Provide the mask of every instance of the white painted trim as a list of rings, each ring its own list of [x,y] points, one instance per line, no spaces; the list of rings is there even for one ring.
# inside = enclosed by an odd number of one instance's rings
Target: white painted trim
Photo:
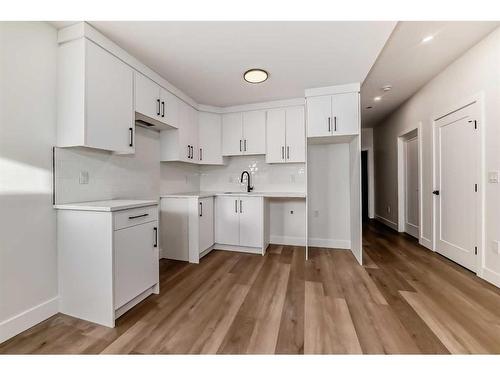
[[[45,320],[58,313],[59,309],[59,297],[57,296],[16,315],[0,323],[0,343],[5,341]]]
[[[418,151],[421,153],[419,137],[421,139],[420,124],[416,127],[406,130],[398,136],[397,141],[397,190],[398,194],[397,198],[398,214],[397,228],[398,232],[405,232],[406,206],[406,157],[405,142],[416,137],[417,137],[418,147]],[[421,182],[422,177],[421,173],[421,164],[420,153],[419,155],[418,164],[419,180],[419,189],[421,189]],[[422,202],[419,195],[419,215],[421,214],[420,209]],[[419,224],[421,225],[419,216]]]
[[[230,251],[248,253],[263,255],[263,253],[262,248],[247,247],[245,246],[230,245],[220,244],[216,243],[213,247],[213,249],[217,250]]]
[[[279,236],[271,235],[270,238],[270,243],[273,244],[283,245],[298,246],[305,246],[306,242],[306,241],[305,237],[285,236]]]
[[[144,300],[152,294],[159,294],[159,283],[157,283],[140,294],[124,305],[115,310],[115,320],[117,319],[128,311],[133,307],[138,304]],[[115,326],[113,321],[113,327],[110,328],[112,328]]]
[[[428,239],[424,237],[420,237],[419,242],[419,244],[423,246],[432,251],[434,251],[433,247],[432,246],[432,240]]]
[[[377,214],[375,214],[375,219],[379,221],[389,227],[397,231],[398,231],[398,224],[384,217]]]
[[[326,239],[321,238],[309,238],[308,241],[308,246],[315,247],[333,248],[338,249],[351,249],[351,241],[349,240]]]
[[[375,174],[374,165],[374,154],[373,147],[365,147],[360,150],[363,151],[367,151],[368,159],[368,172],[367,170],[368,176],[368,216],[371,220],[375,218],[375,207],[374,178]]]
[[[305,106],[305,98],[294,98],[292,99],[278,100],[272,101],[255,103],[232,106],[224,107],[218,107],[202,105],[198,105],[200,110],[204,110],[210,112],[215,110],[215,113],[229,113],[250,111],[257,110],[261,110],[279,108],[297,106]]]
[[[494,285],[500,288],[500,273],[498,273],[486,267],[482,267],[477,274],[480,277]]]
[[[305,97],[319,96],[328,95],[340,94],[341,93],[360,92],[361,87],[360,83],[349,83],[351,84],[340,85],[306,89],[305,92]]]

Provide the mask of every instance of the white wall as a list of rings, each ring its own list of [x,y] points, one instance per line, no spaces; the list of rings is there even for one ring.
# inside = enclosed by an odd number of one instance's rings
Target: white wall
[[[485,171],[500,170],[500,29],[497,29],[453,63],[426,85],[374,130],[376,214],[393,223],[398,222],[397,201],[397,137],[408,132],[422,123],[422,131],[419,135],[422,139],[422,176],[423,244],[430,247],[433,234],[433,217],[432,145],[433,139],[432,122],[437,116],[442,115],[457,105],[477,94],[484,94],[484,121],[482,125],[485,132]],[[492,240],[500,240],[500,184],[489,184],[485,173],[481,182],[484,187],[485,195],[485,249],[482,255],[483,268],[479,271],[479,275],[500,286],[500,255],[492,251]],[[387,206],[391,206],[391,212],[387,212]]]
[[[368,151],[368,214],[369,218],[375,218],[375,200],[374,185],[375,187],[374,178],[374,163],[373,128],[362,128],[361,131],[361,149]]]
[[[308,241],[310,246],[341,248],[351,248],[350,215],[350,159],[349,144],[326,144],[324,145],[308,145],[308,177],[309,181],[308,188]]]
[[[0,22],[0,242],[0,342],[24,330],[57,312],[57,277],[55,213],[52,207],[52,159],[51,154],[56,134],[55,110],[56,74],[56,29],[45,23],[32,22],[26,23]]]

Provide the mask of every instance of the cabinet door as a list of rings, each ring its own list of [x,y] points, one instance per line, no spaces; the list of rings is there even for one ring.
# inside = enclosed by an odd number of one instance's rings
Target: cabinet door
[[[266,163],[285,163],[285,145],[286,123],[286,114],[285,109],[273,109],[267,111],[266,138]]]
[[[238,198],[238,209],[240,217],[239,220],[239,242],[240,246],[257,247],[263,247],[263,197],[254,197],[242,196]]]
[[[307,98],[307,136],[310,137],[327,136],[331,135],[332,127],[332,103],[331,96],[319,96],[315,97],[311,97]]]
[[[160,98],[161,102],[160,115],[160,121],[164,123],[177,128],[179,120],[178,117],[179,113],[179,99],[168,91],[160,87]]]
[[[191,153],[191,163],[198,163],[199,157],[199,150],[198,127],[198,111],[189,105],[189,124],[188,141],[192,148]]]
[[[122,306],[158,282],[159,275],[158,254],[158,247],[153,246],[157,243],[156,234],[156,230],[158,222],[155,221],[114,231],[114,305],[115,309]]]
[[[198,139],[199,143],[198,152],[198,158],[199,164],[223,164],[222,151],[222,129],[221,116],[222,115],[204,112],[199,112],[198,119]]]
[[[191,155],[192,153],[190,139],[190,134],[191,128],[190,123],[191,119],[190,106],[184,102],[182,100],[179,104],[179,124],[177,138],[177,147],[179,154],[179,160],[186,162],[191,162]]]
[[[286,142],[285,157],[287,162],[305,162],[305,128],[304,109],[301,105],[300,107],[291,107],[286,109]]]
[[[359,93],[345,93],[332,96],[333,128],[333,135],[359,134]]]
[[[216,199],[216,211],[215,215],[216,219],[216,231],[215,242],[220,244],[233,245],[239,245],[239,197],[227,196],[218,196]]]
[[[243,151],[243,142],[242,113],[231,113],[227,114],[222,114],[222,152],[223,156],[237,155],[241,155]]]
[[[199,199],[198,205],[199,213],[199,253],[203,252],[214,244],[214,198],[212,197],[205,198]]]
[[[248,155],[255,154],[266,154],[266,111],[251,111],[243,113],[243,152]]]
[[[135,111],[154,119],[160,120],[160,101],[160,87],[154,82],[140,73],[135,72]]]
[[[126,153],[134,153],[134,142],[135,120],[133,108],[133,72],[131,68],[103,49],[90,41],[86,40],[86,70],[85,83],[86,87],[85,98],[86,128],[85,137],[87,146],[95,148]]]

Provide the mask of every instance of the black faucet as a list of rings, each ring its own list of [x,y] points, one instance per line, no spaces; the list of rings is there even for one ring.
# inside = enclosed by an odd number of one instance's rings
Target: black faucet
[[[241,175],[240,182],[243,183],[243,178],[244,174],[247,174],[247,192],[251,192],[254,188],[250,186],[250,175],[248,171],[243,171]]]

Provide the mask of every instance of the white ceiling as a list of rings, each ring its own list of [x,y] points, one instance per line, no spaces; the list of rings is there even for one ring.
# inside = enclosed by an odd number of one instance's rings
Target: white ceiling
[[[304,96],[304,89],[363,81],[394,28],[396,22],[208,22],[139,21],[96,21],[89,23],[105,35],[158,73],[198,103],[219,106],[227,106]],[[250,68],[263,68],[270,73],[269,79],[262,84],[254,85],[245,82],[241,75]],[[56,27],[65,26],[66,22],[53,22]]]
[[[446,22],[421,21],[417,22],[399,22],[362,86],[361,94],[362,100],[362,127],[373,127],[382,120],[441,71],[471,47],[500,25],[500,22],[461,22],[452,21]],[[422,43],[422,39],[429,35],[433,35],[434,39],[427,43]],[[382,87],[388,84],[393,86],[391,91],[384,93]],[[374,96],[382,96],[382,100],[378,102],[373,101]],[[365,108],[372,105],[372,109]]]

